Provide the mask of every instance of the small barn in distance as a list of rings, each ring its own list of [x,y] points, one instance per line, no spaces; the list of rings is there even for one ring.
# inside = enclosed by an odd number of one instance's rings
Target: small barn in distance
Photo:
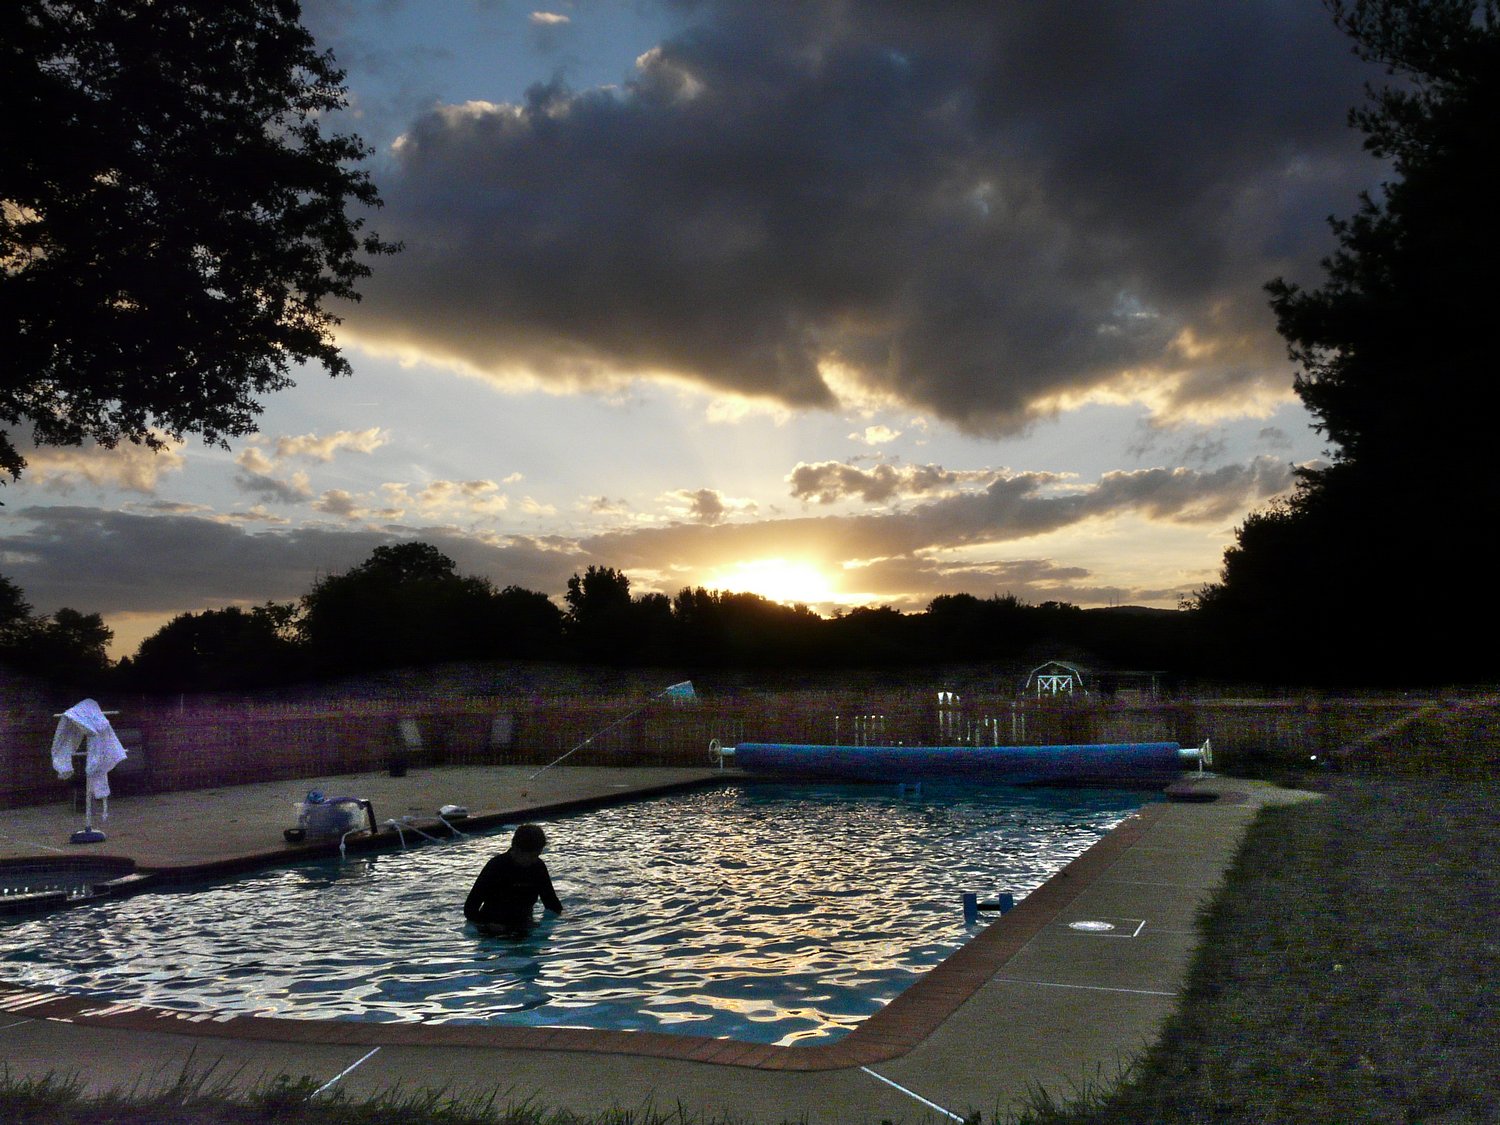
[[[1088,694],[1084,670],[1078,665],[1060,660],[1051,660],[1031,670],[1024,685],[1023,694],[1042,698]]]
[[[1172,691],[1173,674],[1158,670],[1137,671],[1133,670],[1089,669],[1069,661],[1051,660],[1030,671],[1019,696],[1045,700],[1066,697],[1089,697],[1122,702],[1156,700]]]

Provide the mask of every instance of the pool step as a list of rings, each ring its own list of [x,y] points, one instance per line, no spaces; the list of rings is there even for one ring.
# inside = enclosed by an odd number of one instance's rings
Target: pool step
[[[99,900],[134,893],[152,880],[150,876],[138,873],[131,873],[117,877],[100,880],[87,885],[90,889],[85,893],[73,893],[67,887],[45,886],[37,890],[0,894],[0,917],[13,917],[44,913],[85,904]]]

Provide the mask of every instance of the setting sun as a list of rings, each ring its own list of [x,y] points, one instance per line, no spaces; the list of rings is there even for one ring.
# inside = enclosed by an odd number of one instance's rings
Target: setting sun
[[[726,591],[752,593],[780,603],[813,603],[834,600],[836,593],[826,575],[817,567],[809,563],[773,558],[738,563],[719,572],[713,584]]]

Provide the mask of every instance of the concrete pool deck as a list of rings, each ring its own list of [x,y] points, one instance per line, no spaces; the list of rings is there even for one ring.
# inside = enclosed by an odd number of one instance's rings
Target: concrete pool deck
[[[991,1121],[1039,1086],[1059,1096],[1113,1074],[1155,1036],[1174,1006],[1198,942],[1195,915],[1220,882],[1258,808],[1311,796],[1255,782],[1208,777],[1190,782],[1200,800],[1150,804],[843,1039],[827,1046],[783,1047],[655,1033],[345,1022],[196,1015],[70,996],[5,982],[0,968],[0,1062],[13,1077],[74,1073],[91,1092],[169,1082],[188,1064],[245,1087],[277,1075],[307,1076],[358,1099],[392,1087],[441,1088],[460,1096],[500,1090],[496,1105],[525,1102],[581,1114],[612,1108],[681,1107],[685,1114],[764,1123],[952,1120],[980,1111]],[[409,815],[428,825],[436,808],[452,802],[499,821],[717,780],[725,775],[710,769],[559,767],[530,780],[535,767],[451,767],[419,770],[399,779],[376,773],[113,799],[102,844],[70,845],[67,838],[82,822],[70,803],[0,811],[0,860],[110,855],[132,857],[140,868],[194,876],[295,858],[301,850],[281,841],[295,805],[309,789],[370,799],[379,822]],[[1075,922],[1110,922],[1113,929],[1075,928]]]

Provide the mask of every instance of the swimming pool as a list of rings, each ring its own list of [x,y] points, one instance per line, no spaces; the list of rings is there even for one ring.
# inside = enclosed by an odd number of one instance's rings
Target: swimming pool
[[[261,873],[182,891],[161,891],[0,926],[0,979],[183,1011],[382,1021],[648,1029],[784,1044],[833,1041],[847,1032],[966,940],[960,895],[1009,891],[1019,900],[1141,805],[1143,793],[1119,790],[1030,790],[928,782],[919,793],[884,786],[763,784],[698,791],[546,821],[551,844],[547,858],[568,913],[545,921],[522,943],[481,937],[463,924],[460,905],[479,866],[506,842],[495,836]]]

